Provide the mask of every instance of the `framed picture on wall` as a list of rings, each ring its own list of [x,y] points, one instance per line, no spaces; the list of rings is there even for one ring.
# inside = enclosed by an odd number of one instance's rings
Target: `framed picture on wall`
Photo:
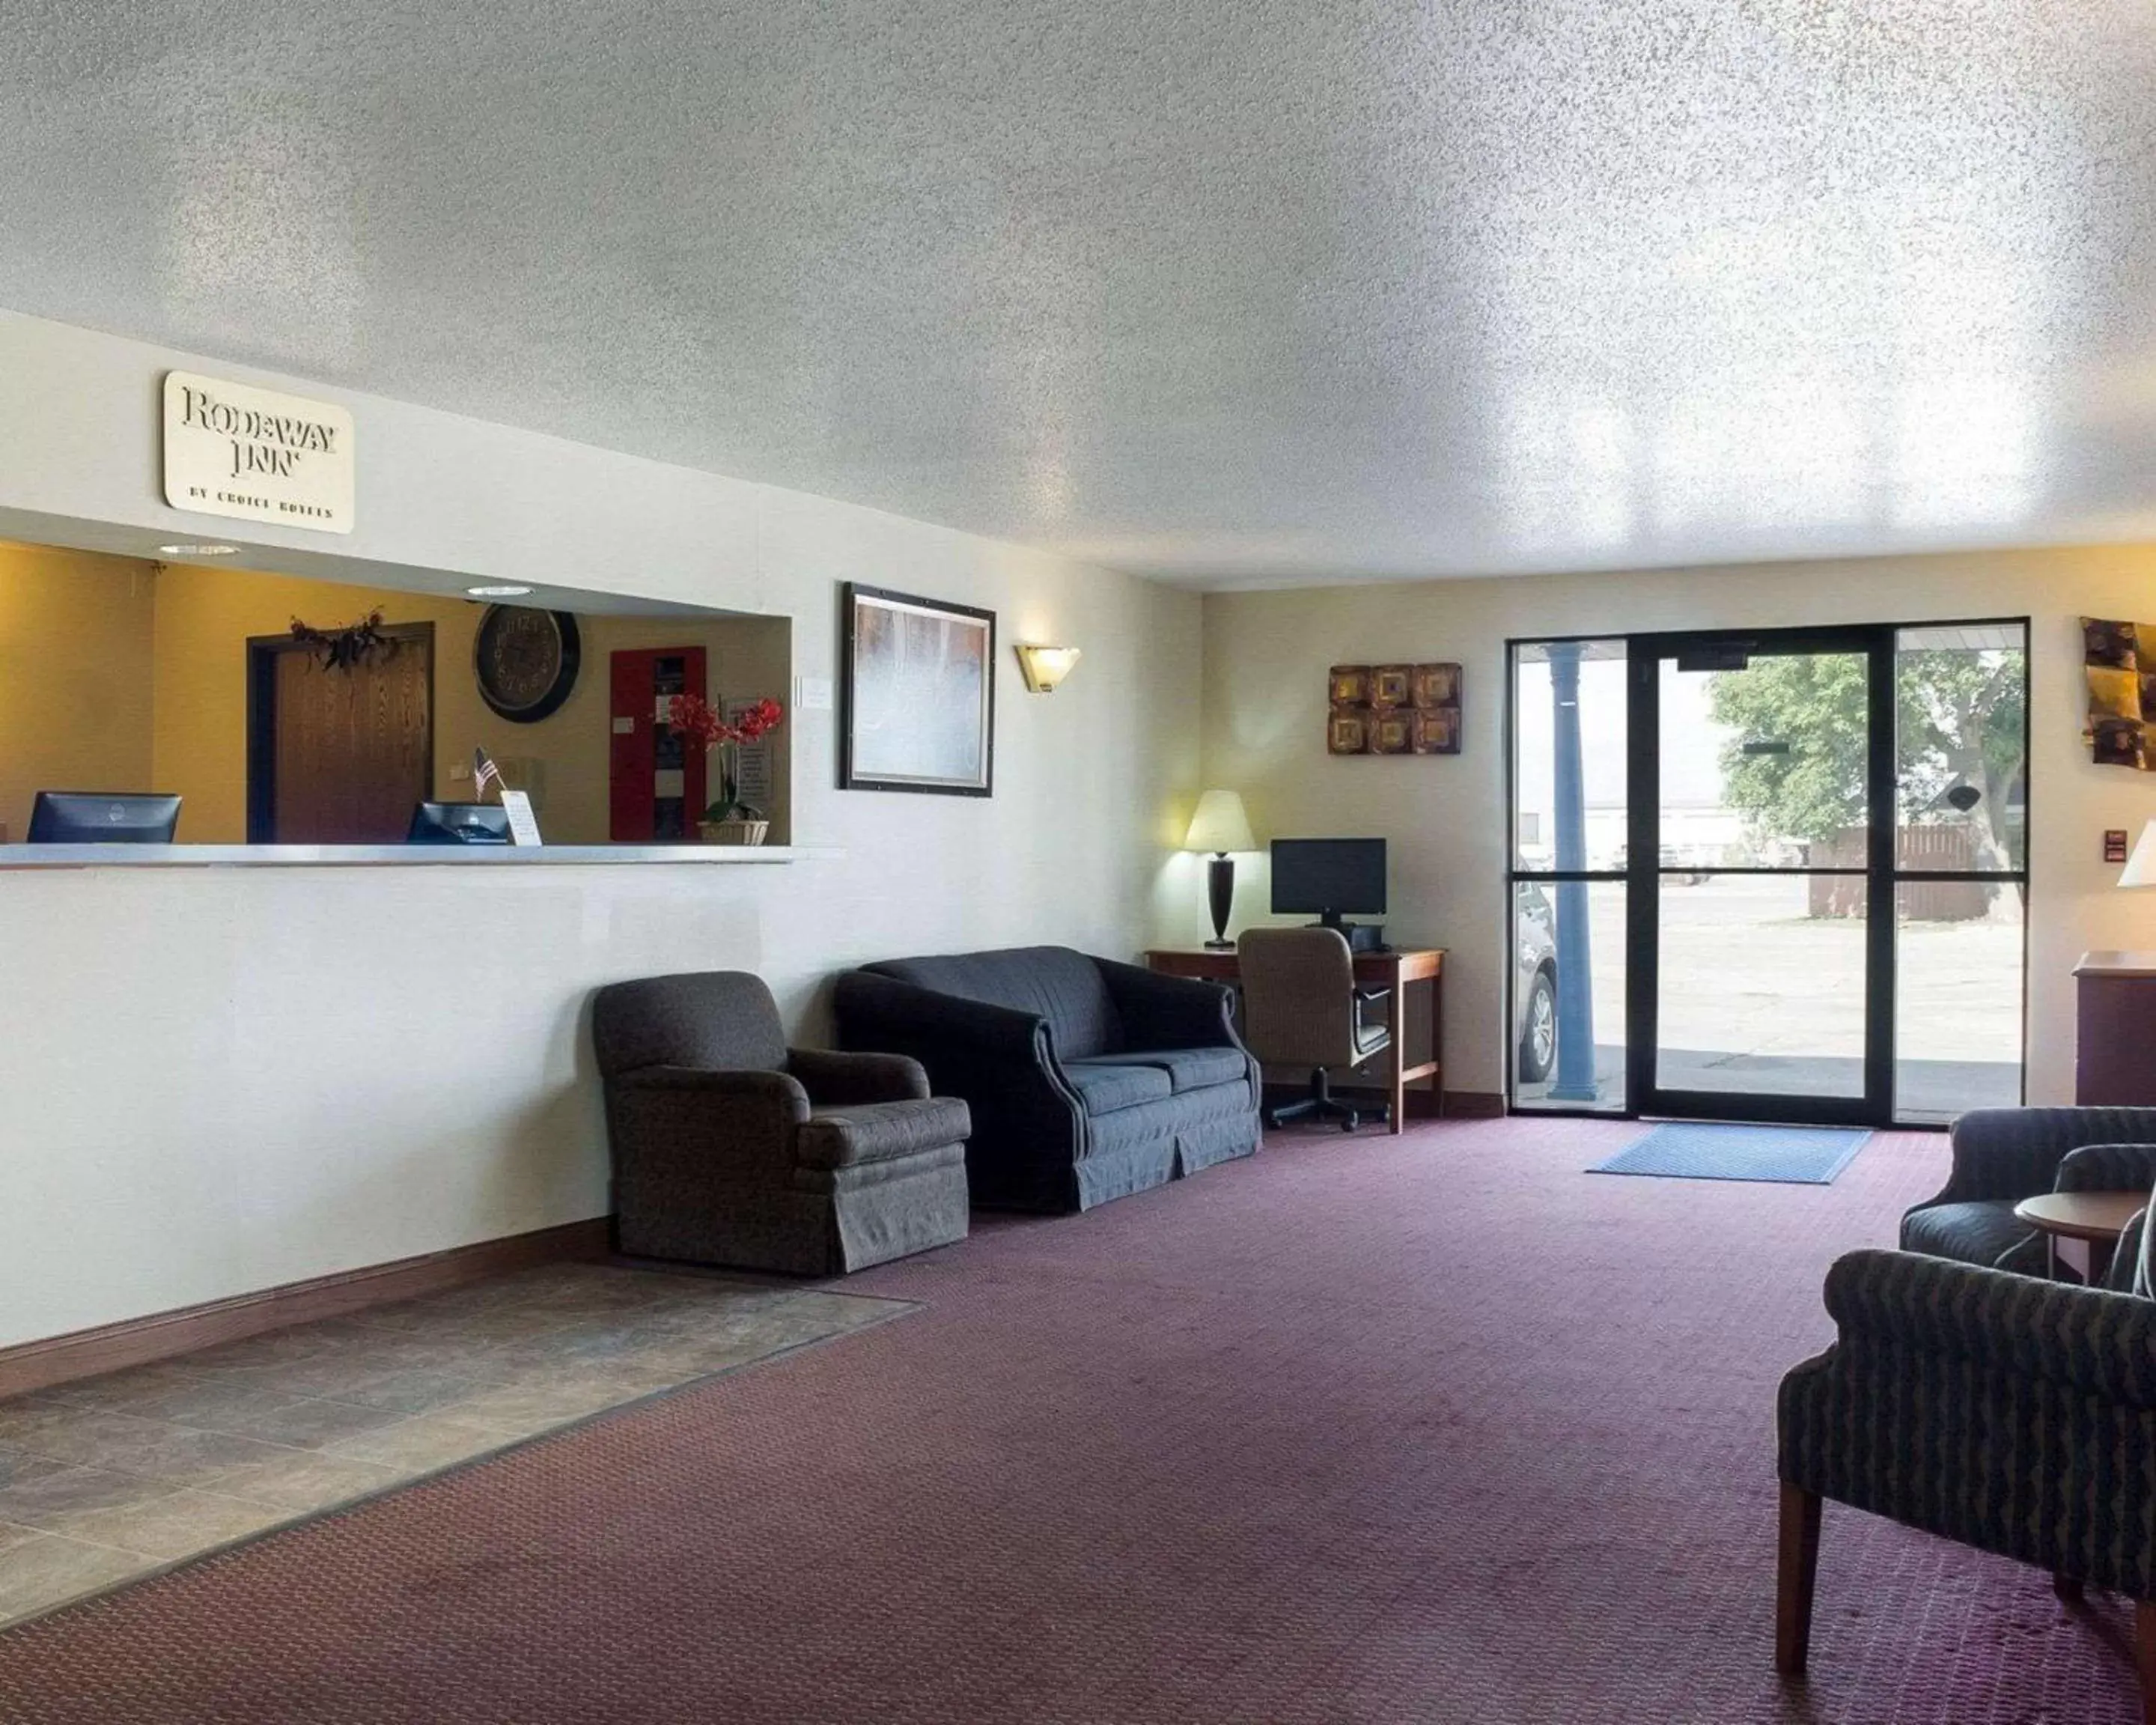
[[[993,612],[846,583],[842,593],[840,788],[983,796],[992,795],[996,619]]]

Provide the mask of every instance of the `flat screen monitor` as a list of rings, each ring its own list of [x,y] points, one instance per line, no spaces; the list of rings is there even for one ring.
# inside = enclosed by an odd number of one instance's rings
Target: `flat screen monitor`
[[[1386,841],[1381,839],[1294,839],[1273,840],[1270,847],[1271,909],[1275,914],[1317,914],[1327,926],[1337,926],[1344,915],[1383,915],[1386,908]]]
[[[177,794],[41,791],[35,795],[28,836],[30,844],[172,844],[182,800]]]
[[[506,845],[511,842],[507,811],[499,805],[468,803],[422,802],[416,807],[408,834],[408,842],[417,844]]]

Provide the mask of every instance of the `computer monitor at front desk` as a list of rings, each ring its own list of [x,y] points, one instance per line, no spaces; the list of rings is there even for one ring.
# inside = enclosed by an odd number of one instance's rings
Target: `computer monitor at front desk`
[[[35,795],[27,840],[33,845],[134,844],[171,844],[173,840],[182,798],[176,794],[41,791]]]
[[[415,809],[408,834],[408,844],[507,845],[512,841],[506,809],[498,804],[429,802],[420,803]]]

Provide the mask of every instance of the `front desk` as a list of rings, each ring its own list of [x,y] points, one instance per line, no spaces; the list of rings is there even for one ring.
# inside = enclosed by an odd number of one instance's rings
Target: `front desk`
[[[555,589],[517,589],[523,603],[485,603],[449,577],[407,588],[342,585],[200,558],[172,562],[8,542],[0,552],[0,1356],[68,1337],[555,1230],[582,1230],[609,1213],[604,1124],[584,1019],[595,988],[626,977],[733,968],[763,973],[796,1023],[812,1014],[831,960],[834,867],[798,866],[834,854],[792,845],[791,726],[710,752],[671,722],[687,696],[729,715],[792,701],[792,619]],[[43,794],[178,803],[175,843],[26,843]],[[544,844],[403,843],[431,804],[496,803],[507,789],[526,798]],[[777,842],[755,846],[699,843],[730,776]]]
[[[840,916],[850,873],[842,853],[820,849],[680,845],[644,847],[10,846],[0,850],[0,942],[8,978],[0,1007],[0,1351],[413,1258],[590,1222],[609,1214],[605,1127],[586,1022],[593,990],[622,978],[704,969],[752,969],[769,979],[792,1021],[812,1017],[850,936],[870,956],[892,937]]]

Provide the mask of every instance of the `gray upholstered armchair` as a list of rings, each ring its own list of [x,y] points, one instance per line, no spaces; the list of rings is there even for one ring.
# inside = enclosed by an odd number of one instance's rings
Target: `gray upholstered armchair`
[[[844,1273],[965,1237],[969,1209],[963,1151],[970,1122],[963,1101],[932,1097],[921,1065],[900,1055],[788,1050],[769,989],[752,973],[683,974],[607,986],[596,997],[593,1034],[606,1093],[619,1249],[634,1255],[804,1274]]]
[[[1825,1299],[1840,1333],[1829,1350],[1786,1374],[1778,1398],[1781,1513],[1776,1662],[1785,1673],[1800,1673],[1807,1661],[1822,1498],[1833,1500],[2051,1571],[2058,1593],[2071,1599],[2087,1584],[2116,1590],[2137,1601],[2137,1639],[2145,1719],[2156,1725],[2156,1300],[2149,1299],[2146,1245],[2138,1218],[2122,1241],[2107,1288],[2090,1288],[1904,1252],[1856,1251],[1829,1271]]]
[[[2156,1107],[2026,1107],[1976,1110],[1961,1116],[1952,1128],[1952,1169],[1945,1188],[1904,1214],[1899,1241],[1905,1250],[2035,1275],[2043,1275],[2046,1260],[2042,1239],[2013,1215],[2014,1205],[2023,1199],[2052,1191],[2147,1189],[2156,1182]]]

